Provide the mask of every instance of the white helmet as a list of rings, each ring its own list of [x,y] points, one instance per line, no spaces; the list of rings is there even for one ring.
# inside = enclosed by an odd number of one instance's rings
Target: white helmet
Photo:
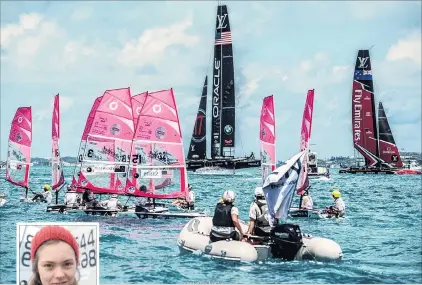
[[[119,196],[117,194],[113,194],[112,193],[111,198],[117,198]]]
[[[223,201],[226,202],[231,203],[235,201],[236,196],[234,192],[230,190],[226,190],[228,191],[225,191],[222,197]]]
[[[264,195],[263,188],[261,187],[256,187],[255,190],[255,197],[264,197]]]

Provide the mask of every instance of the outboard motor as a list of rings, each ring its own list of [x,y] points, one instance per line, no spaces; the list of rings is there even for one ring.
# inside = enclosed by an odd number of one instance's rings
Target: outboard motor
[[[299,226],[292,224],[281,224],[273,228],[270,233],[271,245],[271,252],[274,258],[278,258],[290,261],[294,259],[298,251],[303,244],[302,239],[302,234]]]

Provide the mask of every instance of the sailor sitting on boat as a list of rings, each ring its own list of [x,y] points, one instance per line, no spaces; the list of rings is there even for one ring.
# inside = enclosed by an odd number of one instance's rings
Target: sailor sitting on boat
[[[330,173],[328,167],[326,171],[324,174],[325,177],[329,179],[330,177]]]
[[[52,199],[51,188],[50,186],[46,184],[43,188],[44,192],[42,193],[36,193],[32,200],[33,201],[35,201],[39,199],[39,202],[50,203],[51,203]]]
[[[300,208],[303,209],[313,209],[313,202],[311,196],[310,197],[309,192],[307,188],[303,193],[301,199],[302,197],[302,200]]]
[[[90,189],[86,188],[85,187],[85,191],[82,196],[82,202],[86,207],[87,208],[95,208],[99,206],[100,206],[94,195]]]
[[[71,207],[78,207],[80,203],[80,197],[77,192],[72,191],[72,189],[71,185],[68,185],[67,188],[67,193],[65,194],[64,203],[66,206]]]
[[[236,240],[240,240],[240,237],[244,237],[244,234],[238,219],[239,212],[238,208],[233,205],[235,198],[235,193],[230,190],[224,192],[221,200],[217,203],[212,221],[213,223],[210,234],[210,238],[211,242],[215,242],[221,240],[231,239]],[[240,234],[236,231],[236,227],[239,230]]]
[[[104,203],[105,207],[109,210],[121,210],[123,208],[119,200],[118,199],[118,195],[116,194],[112,194],[110,199],[105,202],[107,203]]]
[[[189,193],[188,200],[182,199],[177,199],[171,204],[173,204],[180,208],[185,209],[194,210],[195,198],[195,194],[193,190],[192,192],[192,185],[190,184],[188,184],[188,189]]]
[[[246,235],[269,236],[271,228],[268,219],[268,209],[264,194],[262,187],[255,187],[255,198],[250,207],[249,214],[250,221],[248,231]]]
[[[135,212],[148,212],[148,210],[146,207],[152,202],[151,199],[152,198],[141,197],[137,197],[134,204],[135,204]],[[144,184],[140,187],[140,191],[145,193],[147,192],[147,188]]]
[[[334,189],[332,192],[332,196],[334,200],[334,205],[325,208],[324,212],[329,214],[329,216],[335,216],[336,218],[341,217],[343,217],[345,213],[345,204],[341,197],[341,193],[340,193],[339,189]]]

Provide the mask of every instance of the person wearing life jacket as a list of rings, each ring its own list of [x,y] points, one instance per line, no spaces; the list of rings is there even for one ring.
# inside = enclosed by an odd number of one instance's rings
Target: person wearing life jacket
[[[109,210],[121,210],[123,208],[120,202],[117,197],[118,197],[117,194],[113,194],[106,204],[106,208]]]
[[[250,221],[248,231],[246,235],[269,236],[271,228],[268,219],[268,209],[264,194],[262,187],[255,187],[254,200],[250,206],[249,215]]]
[[[87,188],[85,188],[85,191],[82,196],[82,203],[85,204],[86,208],[95,208],[99,206],[99,204],[91,190]]]
[[[224,191],[224,193],[220,201],[216,204],[214,215],[212,220],[213,224],[210,234],[210,238],[211,242],[228,239],[239,240],[245,235],[242,229],[238,219],[239,211],[237,207],[233,205],[236,197],[235,193],[230,190]],[[236,231],[237,228],[241,235]]]
[[[66,206],[71,207],[78,207],[80,203],[80,197],[77,192],[72,191],[72,189],[71,185],[68,185],[67,188],[67,193],[65,194],[64,203]]]
[[[313,202],[308,190],[304,190],[304,191],[301,198],[302,200],[300,207],[302,209],[313,209]]]
[[[339,217],[343,217],[345,213],[345,204],[341,197],[341,193],[340,193],[339,189],[334,189],[332,192],[332,196],[334,200],[334,205],[330,206],[326,208],[326,212],[331,216]]]
[[[141,197],[137,197],[134,204],[135,206],[135,212],[148,212],[147,205],[151,203],[151,198]],[[142,185],[139,190],[140,191],[146,193],[147,191],[147,187],[144,185]]]
[[[42,193],[38,193],[33,197],[32,201],[35,201],[39,199],[39,202],[42,202],[50,204],[52,200],[51,188],[50,185],[46,184],[43,188],[44,192]]]

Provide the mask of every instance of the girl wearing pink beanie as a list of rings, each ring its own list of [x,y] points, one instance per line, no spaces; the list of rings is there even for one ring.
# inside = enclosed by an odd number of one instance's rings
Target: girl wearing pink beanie
[[[36,233],[32,240],[31,247],[32,270],[33,274],[30,280],[30,285],[79,285],[75,273],[79,272],[77,268],[79,260],[79,247],[75,237],[66,229],[60,226],[46,226]]]

